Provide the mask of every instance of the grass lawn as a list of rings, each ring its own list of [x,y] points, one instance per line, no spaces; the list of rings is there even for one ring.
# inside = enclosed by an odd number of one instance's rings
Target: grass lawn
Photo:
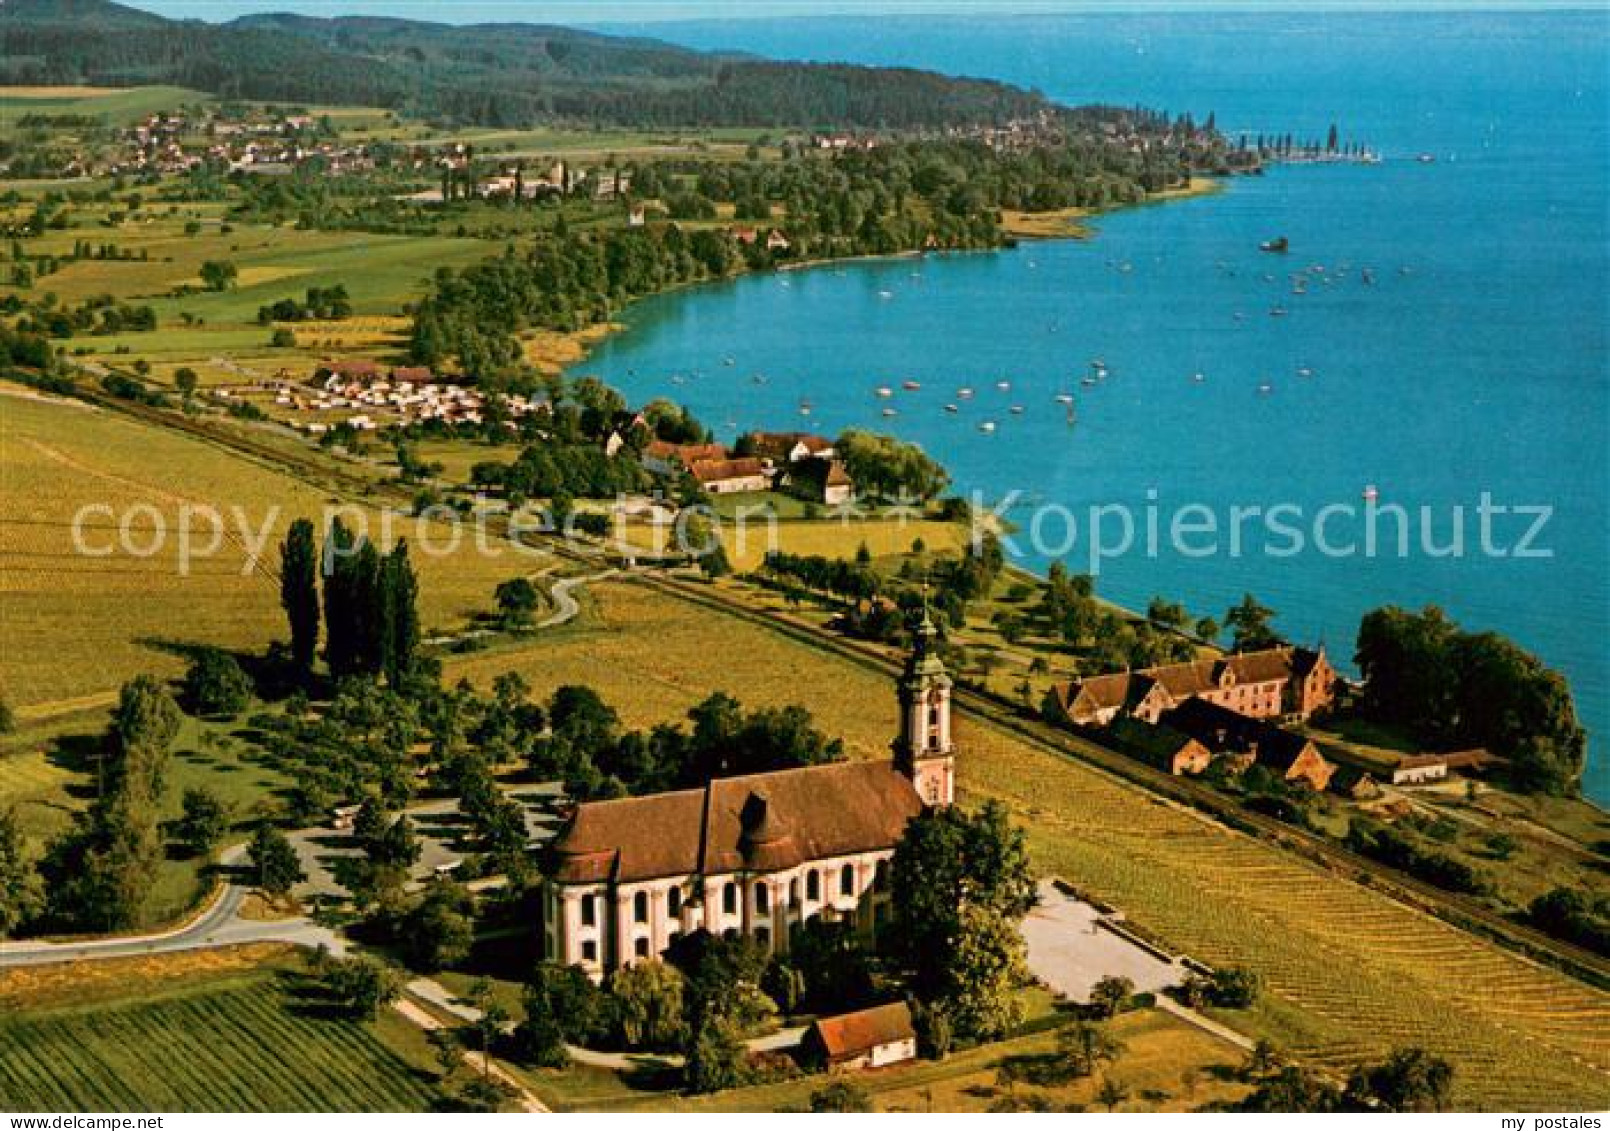
[[[1402,1045],[1422,1045],[1456,1064],[1459,1103],[1534,1110],[1599,1102],[1610,1083],[1610,996],[1525,961],[1353,883],[1072,762],[963,716],[957,724],[959,786],[965,803],[1000,798],[1026,830],[1037,871],[1064,876],[1126,910],[1138,923],[1174,948],[1211,963],[1252,966],[1264,976],[1269,1003],[1244,1022],[1253,1036],[1261,1024],[1284,1048],[1310,1061],[1343,1069]],[[449,659],[445,679],[466,677],[484,689],[502,671],[520,670],[541,696],[568,682],[592,685],[636,727],[676,718],[715,689],[725,689],[750,706],[803,703],[826,732],[843,736],[851,757],[885,757],[897,721],[893,689],[884,677],[768,631],[628,584],[594,585],[595,620],[562,636],[534,638],[523,648]]]
[[[0,1108],[24,1111],[75,1110],[262,1111],[426,1111],[438,1101],[430,1052],[419,1032],[388,1010],[372,1025],[332,1017],[318,1000],[306,995],[290,958],[257,954],[238,961],[215,954],[97,965],[89,975],[75,968],[60,983],[29,969],[0,977]]]

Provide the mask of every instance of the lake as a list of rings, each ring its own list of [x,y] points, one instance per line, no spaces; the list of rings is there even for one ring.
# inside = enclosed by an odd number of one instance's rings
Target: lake
[[[1607,21],[1605,13],[1076,16],[992,20],[797,20],[657,25],[636,29],[695,46],[738,48],[772,56],[912,64],[1034,85],[1060,101],[1134,103],[1215,117],[1226,133],[1323,135],[1331,122],[1386,155],[1380,166],[1293,166],[1230,182],[1222,194],[1107,215],[1091,240],[1030,243],[1008,252],[822,266],[662,296],[631,308],[628,326],[582,365],[639,399],[669,394],[727,438],[747,429],[875,427],[921,443],[950,469],[958,489],[1001,501],[1017,494],[1018,552],[1031,567],[1065,555],[1072,570],[1090,569],[1089,507],[1117,502],[1132,507],[1141,544],[1149,505],[1159,514],[1165,545],[1100,560],[1099,592],[1135,607],[1159,593],[1216,616],[1248,590],[1276,609],[1281,631],[1349,660],[1360,613],[1384,603],[1441,605],[1465,626],[1505,632],[1570,676],[1592,745],[1586,791],[1610,799],[1603,735],[1610,726],[1610,233],[1607,229]],[[1414,521],[1408,554],[1397,554],[1395,517],[1383,516],[1377,554],[1325,552],[1311,543],[1320,532],[1334,551],[1362,538],[1362,518],[1312,523],[1327,505],[1362,511],[1366,487]],[[1274,556],[1290,539],[1250,533],[1236,554],[1227,543],[1230,507],[1301,507],[1308,545],[1297,555]],[[1220,525],[1215,552],[1165,543],[1170,519],[1189,503],[1209,507]],[[1528,558],[1514,552],[1534,520],[1515,513],[1491,519],[1490,553],[1478,545],[1482,495],[1498,506],[1552,508]],[[1040,519],[1041,548],[1029,545],[1027,523],[1047,503],[1064,507],[1081,526],[1070,548],[1060,515]],[[1424,506],[1434,549],[1446,550],[1462,507],[1465,552],[1435,557],[1420,544]],[[1260,252],[1260,241],[1287,236],[1288,255]],[[1109,374],[1093,387],[1081,383],[1098,357]],[[1076,398],[1073,425],[1057,395]]]

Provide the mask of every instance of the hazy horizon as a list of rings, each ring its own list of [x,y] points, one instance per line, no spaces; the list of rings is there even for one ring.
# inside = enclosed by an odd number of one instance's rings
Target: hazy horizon
[[[1066,0],[756,0],[480,0],[448,5],[432,0],[120,0],[129,6],[171,17],[220,22],[250,14],[291,13],[313,16],[383,16],[456,24],[500,22],[592,26],[690,21],[873,16],[1037,16],[1067,14],[1251,13],[1386,12],[1428,11],[1516,12],[1602,9],[1580,0],[1387,0]]]

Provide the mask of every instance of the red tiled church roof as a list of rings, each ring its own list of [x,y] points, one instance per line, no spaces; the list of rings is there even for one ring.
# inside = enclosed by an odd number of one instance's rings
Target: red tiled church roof
[[[923,805],[910,779],[885,760],[839,763],[716,780],[704,788],[582,804],[556,843],[555,880],[562,883],[627,882],[686,875],[717,875],[743,871],[778,871],[806,862],[892,847]]]

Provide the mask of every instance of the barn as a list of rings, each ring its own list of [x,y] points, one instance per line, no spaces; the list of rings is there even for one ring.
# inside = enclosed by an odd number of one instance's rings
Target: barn
[[[901,1001],[838,1016],[818,1019],[807,1032],[801,1046],[806,1062],[835,1071],[854,1071],[888,1066],[916,1059],[917,1054],[915,1033],[909,1008]]]

